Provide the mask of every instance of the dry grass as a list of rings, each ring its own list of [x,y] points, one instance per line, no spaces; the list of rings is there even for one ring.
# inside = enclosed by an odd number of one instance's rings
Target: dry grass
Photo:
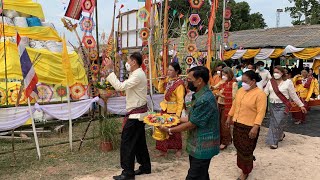
[[[37,155],[36,150],[16,151],[16,163],[14,160],[12,153],[0,155],[0,179],[53,179],[57,180],[62,179],[71,179],[78,176],[86,175],[110,169],[120,169],[119,158],[119,151],[117,145],[114,151],[106,153],[101,152],[99,148],[100,139],[97,137],[94,139],[85,141],[80,152],[78,150],[79,142],[73,143],[73,152],[70,151],[69,144],[60,145],[49,147],[41,148],[41,152],[42,156],[41,161],[37,160]],[[42,136],[39,137],[40,145],[44,145],[64,141],[68,141],[68,132],[66,131],[61,134],[52,134],[48,137]],[[80,139],[88,123],[83,123],[78,125],[74,126],[74,139]],[[157,152],[155,149],[155,141],[151,138],[150,130],[147,133],[147,140],[151,156],[155,156]],[[99,122],[94,122],[91,126],[88,132],[87,137],[97,136],[99,131]],[[15,142],[16,149],[26,148],[35,146],[34,141],[26,142]],[[0,141],[1,152],[12,150],[10,141]],[[173,155],[171,155],[166,159],[161,158],[157,159],[153,158],[153,161],[162,162],[169,162]]]

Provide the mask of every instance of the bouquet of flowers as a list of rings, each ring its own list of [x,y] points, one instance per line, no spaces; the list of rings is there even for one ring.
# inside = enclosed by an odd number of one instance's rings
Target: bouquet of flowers
[[[111,84],[103,78],[101,78],[101,81],[96,83],[95,87],[98,89],[100,96],[102,99],[107,100],[108,98],[117,96],[117,94],[115,90]]]

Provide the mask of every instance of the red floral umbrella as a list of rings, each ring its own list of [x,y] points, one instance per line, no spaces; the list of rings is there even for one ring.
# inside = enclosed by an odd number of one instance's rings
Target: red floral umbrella
[[[190,25],[195,26],[196,26],[200,23],[201,19],[199,15],[200,14],[191,14],[189,18],[190,24]]]
[[[197,51],[197,49],[196,44],[190,44],[187,46],[187,50],[190,54],[196,51]]]
[[[194,41],[198,38],[199,35],[197,31],[198,30],[193,29],[189,30],[188,35],[187,33],[189,40]]]
[[[139,11],[137,13],[137,17],[140,21],[145,22],[147,22],[150,16],[150,14],[147,10],[147,9],[143,7],[144,8],[139,9]]]
[[[39,84],[41,85],[37,85],[38,94],[39,98],[42,102],[50,102],[51,98],[52,100],[53,92],[50,86],[43,84]]]
[[[191,56],[187,56],[185,60],[188,65],[192,65],[194,61],[194,58]]]
[[[54,88],[54,93],[55,91],[56,96],[62,98],[67,96],[67,88],[64,86],[60,85],[56,85]]]
[[[143,28],[139,31],[139,35],[143,42],[144,41],[148,41],[148,39],[150,35],[150,30],[147,28]]]
[[[204,0],[189,0],[190,6],[194,9],[199,9],[203,6],[204,2]]]
[[[83,36],[82,42],[83,42],[86,48],[94,48],[96,44],[96,42],[93,36],[91,35],[87,36]]]
[[[81,97],[85,95],[85,91],[86,91],[84,86],[80,83],[78,83],[74,84],[74,85],[70,87],[70,91],[72,92],[70,92],[72,99],[77,100],[81,98]]]
[[[86,12],[90,13],[90,15],[93,11],[95,6],[95,0],[82,0],[81,6],[83,11]]]
[[[96,64],[92,64],[90,68],[90,69],[94,74],[98,74],[99,70],[99,66]]]

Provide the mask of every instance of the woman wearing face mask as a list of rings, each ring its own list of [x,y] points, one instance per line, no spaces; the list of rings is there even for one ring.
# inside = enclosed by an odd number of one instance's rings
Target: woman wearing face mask
[[[184,100],[185,92],[184,81],[177,76],[181,74],[181,69],[178,62],[174,62],[169,65],[167,75],[168,73],[168,78],[164,78],[160,81],[158,86],[159,92],[165,94],[165,98],[160,104],[162,112],[180,117],[184,106]],[[176,150],[176,157],[181,157],[182,141],[181,133],[172,133],[168,140],[160,141],[156,141],[156,147],[160,152],[160,156],[166,156],[168,149],[172,149]]]
[[[222,81],[217,85],[214,87],[219,89],[219,91],[216,95],[218,98],[218,102],[220,114],[220,149],[222,150],[226,149],[228,145],[232,144],[232,139],[231,135],[230,128],[226,126],[226,122],[228,115],[230,108],[231,110],[233,100],[235,97],[238,86],[237,82],[234,79],[234,75],[232,69],[228,67],[224,67],[222,71]]]
[[[237,163],[238,167],[242,170],[242,173],[238,179],[239,180],[245,180],[251,172],[253,168],[253,160],[255,159],[253,155],[257,142],[259,134],[261,124],[265,116],[266,109],[267,103],[267,98],[265,94],[262,90],[257,87],[256,83],[261,81],[261,77],[253,71],[248,71],[243,74],[242,79],[242,88],[238,90],[234,102],[230,111],[226,124],[229,127],[233,119],[234,123],[233,133],[234,141],[234,145],[237,150]]]
[[[221,72],[224,67],[224,65],[222,64],[220,65],[218,65],[215,70],[216,70],[213,75],[211,79],[210,80],[210,84],[212,91],[214,95],[218,93],[219,91],[218,89],[214,89],[214,88],[222,79],[222,77]]]
[[[307,111],[302,102],[297,95],[292,81],[287,79],[288,80],[283,80],[285,75],[285,71],[283,67],[277,65],[274,69],[273,79],[270,80],[264,90],[267,95],[269,95],[270,105],[270,122],[269,129],[266,142],[270,147],[272,149],[278,149],[278,143],[282,141],[285,136],[284,131],[284,126],[285,126],[289,116],[287,115],[289,114],[288,110],[290,107],[290,103],[289,98],[293,100],[301,109],[302,113],[306,113]]]

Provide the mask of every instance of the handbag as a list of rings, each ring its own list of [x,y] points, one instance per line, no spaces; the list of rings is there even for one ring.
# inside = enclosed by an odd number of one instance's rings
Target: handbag
[[[270,81],[273,89],[275,93],[279,98],[286,106],[286,112],[300,112],[301,110],[299,106],[294,102],[287,99],[281,92],[278,87],[278,85],[274,79],[271,79]]]

